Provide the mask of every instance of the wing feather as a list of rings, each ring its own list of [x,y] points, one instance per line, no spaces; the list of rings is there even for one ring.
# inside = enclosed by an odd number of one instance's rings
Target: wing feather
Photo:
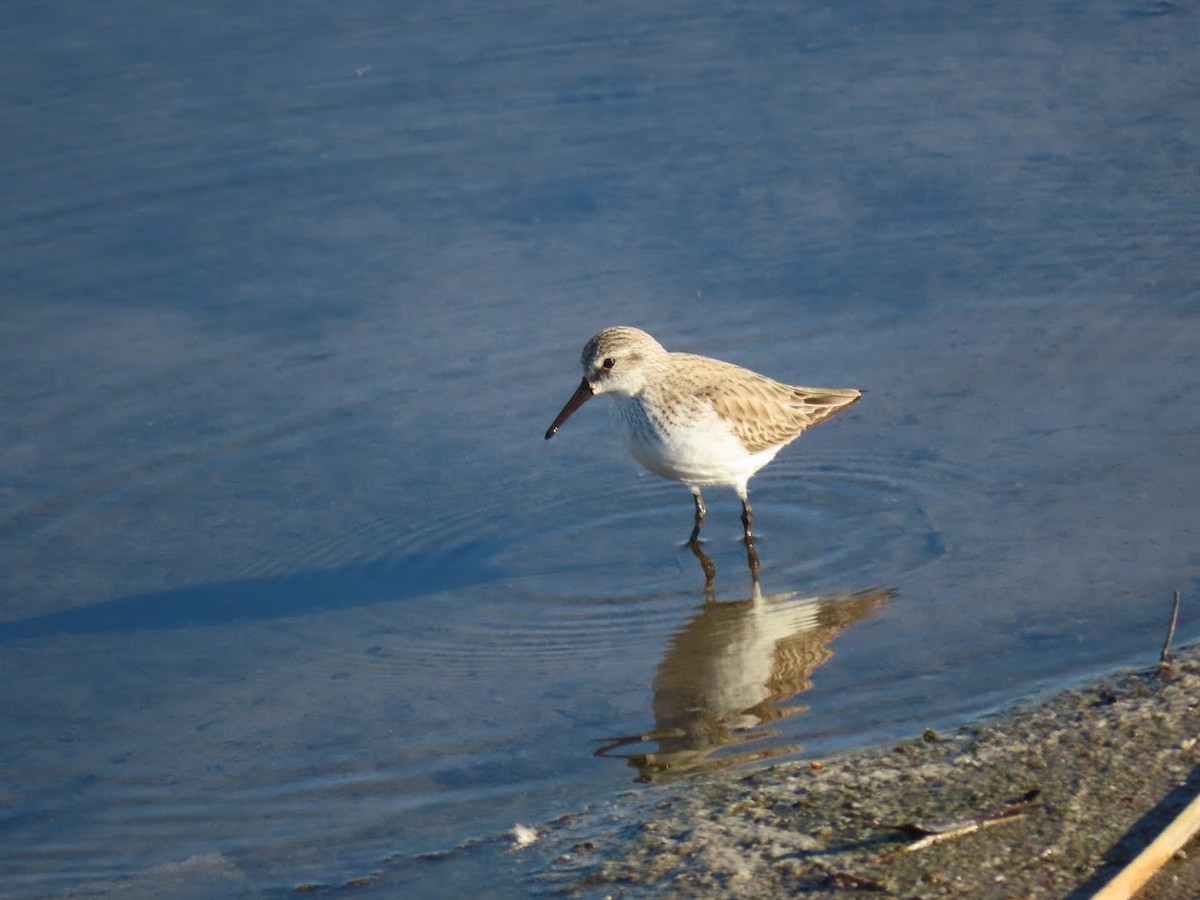
[[[705,373],[694,386],[695,394],[707,400],[716,412],[729,423],[735,435],[750,452],[757,452],[785,444],[795,439],[806,429],[823,422],[849,407],[861,397],[861,392],[855,389],[821,388],[786,385],[739,366],[714,360],[705,360],[711,364],[700,369],[690,368],[691,373],[701,371]]]

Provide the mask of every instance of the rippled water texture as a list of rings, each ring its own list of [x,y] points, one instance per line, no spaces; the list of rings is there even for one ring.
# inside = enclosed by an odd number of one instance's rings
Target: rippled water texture
[[[9,2],[0,14],[4,139],[0,144],[0,429],[0,892],[6,896],[286,896],[295,885],[367,879],[355,896],[528,895],[539,849],[469,842],[594,806],[631,804],[715,768],[790,755],[805,758],[950,723],[1103,668],[1155,658],[1174,589],[1185,595],[1180,638],[1196,637],[1200,337],[1197,54],[1200,19],[1178,4],[908,4],[872,10],[780,4],[184,4]],[[752,482],[762,580],[752,583],[732,492],[710,489],[704,547],[716,579],[682,543],[692,524],[688,490],[640,472],[615,440],[602,397],[582,408],[549,443],[541,435],[577,383],[583,341],[609,324],[640,325],[671,348],[722,357],[794,383],[868,389],[852,410],[806,435]]]

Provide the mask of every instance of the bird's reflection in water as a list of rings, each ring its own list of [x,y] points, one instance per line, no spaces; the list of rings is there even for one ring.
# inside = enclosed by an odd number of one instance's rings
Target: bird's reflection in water
[[[747,542],[747,560],[751,578],[751,595],[741,601],[717,602],[714,589],[715,566],[695,540],[689,546],[701,564],[706,580],[702,610],[673,637],[654,679],[654,732],[608,740],[595,755],[624,757],[642,782],[721,768],[795,752],[797,745],[754,749],[742,746],[774,734],[761,726],[806,710],[803,706],[782,706],[786,701],[812,687],[811,673],[834,655],[828,644],[844,629],[881,609],[895,593],[885,588],[802,597],[799,590],[763,595],[758,577],[759,561],[753,542]],[[656,751],[630,752],[630,748],[651,743],[658,745]],[[723,747],[740,748],[716,755]]]

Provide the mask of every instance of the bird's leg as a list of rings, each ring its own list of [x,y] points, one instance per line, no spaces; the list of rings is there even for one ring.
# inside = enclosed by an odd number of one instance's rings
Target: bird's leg
[[[759,581],[759,577],[760,561],[754,543],[753,537],[748,534],[746,539],[747,561],[753,584],[757,585]]]
[[[695,507],[695,514],[694,527],[688,542],[690,544],[697,542],[702,525],[706,517],[706,508],[702,498],[701,493],[698,487],[690,487],[693,496]]]
[[[739,490],[739,496],[742,502],[743,511],[741,516],[744,529],[744,540],[749,544],[753,539],[752,529],[753,523],[753,513],[745,489]]]

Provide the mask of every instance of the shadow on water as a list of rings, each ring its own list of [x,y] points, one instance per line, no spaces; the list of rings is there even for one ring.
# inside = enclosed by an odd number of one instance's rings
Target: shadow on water
[[[781,705],[812,687],[811,674],[834,655],[828,645],[841,631],[882,609],[897,593],[892,587],[802,597],[799,590],[764,595],[759,578],[759,559],[753,542],[747,542],[747,563],[752,583],[748,599],[720,602],[715,597],[715,565],[694,540],[688,545],[699,561],[705,576],[704,597],[700,612],[671,638],[653,683],[655,728],[653,732],[610,739],[594,755],[621,757],[638,772],[637,781],[646,782],[734,766],[796,752],[801,748],[791,745],[761,749],[745,748],[717,755],[725,747],[739,747],[774,735],[761,726],[805,711],[807,707]],[[642,753],[623,752],[629,747],[654,742],[658,749]]]
[[[121,633],[222,626],[236,622],[269,620],[405,600],[482,583],[494,577],[487,546],[469,545],[456,547],[453,554],[428,553],[384,557],[334,568],[258,578],[217,582],[114,598],[83,606],[0,624],[0,643],[66,634]]]

